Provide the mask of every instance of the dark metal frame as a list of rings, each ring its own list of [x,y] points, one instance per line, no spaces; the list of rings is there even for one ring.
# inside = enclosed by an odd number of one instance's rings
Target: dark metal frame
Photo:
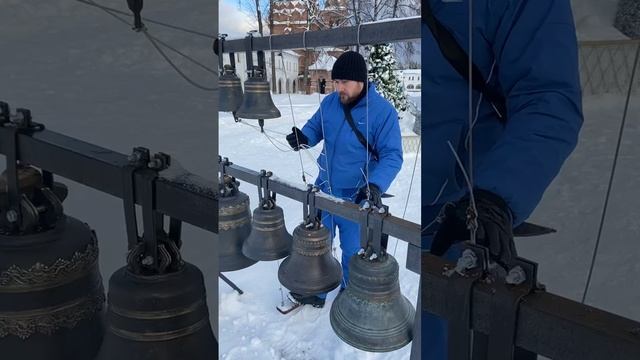
[[[318,47],[335,47],[374,44],[416,40],[421,38],[421,17],[408,17],[410,18],[397,19],[388,21],[371,23],[363,23],[358,26],[344,27],[318,31],[308,31],[299,33],[261,37],[253,37],[251,45],[244,39],[224,40],[222,47],[222,53],[242,52],[250,49],[254,51],[265,50],[308,49]]]
[[[463,309],[457,309],[457,313],[465,313],[467,327],[477,334],[473,339],[489,334],[489,347],[491,347],[491,338],[495,338],[504,349],[515,346],[553,359],[574,360],[631,360],[640,359],[640,323],[543,291],[535,290],[516,300],[518,306],[499,306],[503,304],[513,304],[514,298],[521,288],[499,283],[489,283],[482,281],[476,281],[469,289],[464,277],[448,277],[442,269],[455,267],[452,263],[424,252],[422,256],[421,286],[422,298],[422,311],[426,311],[449,320],[450,325],[457,320],[451,305],[451,293],[469,294],[467,303]],[[513,338],[499,338],[498,334],[505,325],[513,328]],[[468,354],[458,354],[449,359],[469,359]],[[499,359],[510,358],[510,354],[500,356]],[[489,357],[493,360],[499,357]]]
[[[17,160],[35,166],[52,173],[77,182],[122,199],[125,197],[124,182],[124,173],[129,163],[128,156],[123,154],[45,129],[31,134],[19,133],[15,135],[17,151]],[[214,188],[215,180],[208,181],[198,175],[189,173],[182,177],[180,182],[163,178],[160,171],[161,178],[157,178],[154,201],[156,211],[217,234],[218,223],[217,196]],[[0,126],[0,153],[8,157],[14,151],[11,146],[14,129]],[[145,180],[142,174],[135,174],[133,181],[135,185],[135,204],[142,204],[145,184]],[[209,181],[211,186],[203,187]]]

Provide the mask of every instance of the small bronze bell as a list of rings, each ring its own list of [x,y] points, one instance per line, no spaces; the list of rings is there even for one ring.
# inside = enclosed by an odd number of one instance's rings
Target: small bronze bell
[[[335,333],[345,342],[361,350],[373,352],[387,352],[401,348],[410,342],[412,338],[412,329],[415,311],[408,299],[401,294],[398,277],[399,273],[398,263],[391,255],[385,254],[374,260],[369,260],[364,256],[356,254],[350,260],[349,266],[350,274],[349,284],[344,291],[339,294],[331,306],[330,317],[330,323]]]
[[[290,254],[292,242],[292,235],[288,233],[285,225],[283,209],[276,205],[276,194],[269,191],[269,178],[273,173],[261,169],[258,186],[259,205],[253,212],[252,228],[251,233],[243,245],[242,251],[244,255],[254,260],[263,261],[269,261],[284,258]]]
[[[266,119],[277,118],[281,116],[281,114],[274,104],[271,95],[269,82],[265,79],[260,69],[257,67],[253,70],[256,74],[248,79],[244,84],[245,93],[241,105],[236,112],[236,116],[240,118],[251,119]]]
[[[222,184],[220,184],[221,189],[228,189],[221,192],[222,196],[219,197],[219,245],[218,249],[219,253],[219,268],[220,272],[233,271],[243,269],[252,265],[258,262],[243,255],[242,250],[243,244],[251,232],[251,218],[249,198],[246,194],[238,190],[239,183],[227,176],[225,176]]]
[[[339,262],[331,255],[330,236],[328,229],[317,222],[303,223],[294,229],[292,250],[290,255],[281,263],[278,272],[278,276],[280,283],[292,292],[303,295],[314,295],[331,291],[339,285],[342,277],[342,270]]]
[[[243,94],[241,82],[238,76],[236,75],[235,70],[231,65],[224,65],[223,73],[219,79],[219,86],[220,90],[219,95],[219,111],[230,112],[235,112],[240,107],[243,98]]]
[[[250,235],[244,243],[242,249],[244,255],[254,260],[261,261],[269,261],[284,258],[290,254],[292,241],[292,235],[288,233],[285,226],[283,210],[275,204],[271,207],[259,207],[255,209],[253,213],[252,228]]]

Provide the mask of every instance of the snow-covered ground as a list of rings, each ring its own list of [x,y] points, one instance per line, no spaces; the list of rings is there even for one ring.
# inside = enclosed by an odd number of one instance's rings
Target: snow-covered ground
[[[571,0],[573,13],[579,40],[612,40],[629,39],[613,26],[615,15],[617,10],[618,0]]]
[[[410,345],[393,352],[381,354],[366,353],[343,343],[334,333],[329,322],[330,305],[337,294],[337,289],[329,294],[325,307],[321,310],[304,306],[301,311],[284,316],[278,313],[275,308],[282,301],[281,292],[286,295],[286,289],[280,287],[277,277],[277,271],[280,261],[258,263],[240,271],[224,273],[227,277],[236,282],[245,293],[240,296],[225,284],[220,283],[220,357],[224,359],[248,359],[252,358],[269,359],[409,359]],[[236,124],[229,113],[220,113],[220,154],[227,157],[236,164],[257,170],[264,169],[272,171],[275,175],[288,181],[303,184],[301,174],[300,155],[308,182],[313,182],[318,171],[314,160],[321,150],[321,144],[300,154],[290,150],[285,138],[293,125],[292,110],[295,117],[295,123],[299,128],[310,118],[317,109],[320,99],[318,94],[306,95],[292,95],[293,106],[289,106],[288,95],[275,95],[273,100],[282,113],[282,118],[265,120],[266,135],[260,133],[255,120],[245,120]],[[396,196],[385,200],[393,215],[402,217],[409,196],[405,219],[415,222],[420,222],[420,158],[413,154],[404,154],[403,168],[388,192]],[[416,306],[419,276],[405,268],[407,245],[401,241],[391,238],[389,244],[389,251],[394,254],[400,266],[400,281],[402,293]],[[302,220],[302,204],[280,196],[277,202],[284,210],[287,229],[291,232]],[[252,209],[257,204],[257,187],[243,183],[239,188],[250,196]],[[340,259],[339,234],[334,243],[334,255]],[[411,177],[414,163],[417,167],[411,188]]]
[[[0,84],[0,100],[9,102],[13,109],[20,107],[31,109],[35,121],[44,123],[48,129],[126,154],[136,146],[145,146],[156,152],[160,151],[168,153],[188,170],[213,181],[216,175],[217,154],[215,93],[198,90],[181,79],[143,36],[99,10],[72,0],[47,1],[41,0],[0,0]],[[69,196],[64,203],[65,212],[90,224],[97,232],[100,248],[100,265],[105,285],[113,272],[125,264],[126,240],[122,200],[65,179],[59,179],[69,186]],[[217,33],[217,1],[203,0],[184,2],[158,0],[146,3],[142,16],[212,34]],[[217,253],[213,234],[186,224],[183,228],[183,257],[204,271],[212,323],[217,319]],[[187,54],[215,68],[209,39],[147,23],[150,33]],[[216,77],[195,67],[185,60],[170,53],[180,68],[203,85],[214,86]],[[101,4],[127,11],[126,2],[118,0],[95,0]],[[0,156],[1,165],[4,169],[4,157]]]
[[[536,238],[523,238],[516,241],[521,255],[539,262],[539,272],[542,282],[546,283],[549,291],[579,301],[582,296],[596,238],[621,120],[623,115],[625,97],[621,93],[583,98],[585,119],[578,146],[566,163],[561,172],[544,195],[543,200],[534,213],[530,220],[558,229],[558,233]],[[640,321],[640,233],[640,220],[638,206],[640,199],[638,184],[640,171],[640,93],[632,97],[606,218],[587,301],[591,305]]]

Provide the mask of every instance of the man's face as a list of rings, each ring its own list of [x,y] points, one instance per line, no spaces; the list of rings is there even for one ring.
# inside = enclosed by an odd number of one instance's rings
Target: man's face
[[[355,100],[361,92],[365,83],[351,80],[333,80],[334,90],[339,93],[341,104],[348,104]]]

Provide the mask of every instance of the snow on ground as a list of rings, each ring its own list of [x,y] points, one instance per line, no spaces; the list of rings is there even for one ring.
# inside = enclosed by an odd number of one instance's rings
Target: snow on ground
[[[252,358],[269,359],[409,359],[410,345],[394,352],[382,354],[365,353],[342,342],[334,333],[329,322],[330,305],[337,294],[337,289],[330,293],[324,308],[320,310],[305,306],[298,312],[283,316],[274,309],[281,301],[287,290],[280,287],[277,277],[277,271],[280,261],[258,263],[246,269],[224,273],[246,293],[239,295],[225,284],[220,283],[220,357],[227,360]],[[282,113],[282,118],[265,120],[266,135],[260,134],[255,120],[245,120],[236,124],[229,113],[220,113],[220,154],[227,157],[236,164],[256,170],[264,169],[272,171],[274,175],[289,182],[302,184],[300,160],[301,155],[307,181],[311,184],[318,172],[315,159],[322,149],[321,144],[300,153],[291,151],[285,139],[293,126],[292,107],[296,126],[302,127],[317,109],[320,98],[318,94],[306,95],[291,95],[293,106],[289,107],[288,95],[275,95],[273,100]],[[405,154],[403,168],[388,192],[396,196],[386,201],[393,215],[402,217],[409,190],[411,175],[416,158],[416,154]],[[418,275],[405,268],[407,245],[400,240],[394,254],[400,266],[400,280],[402,292],[415,306],[419,280]],[[411,190],[405,218],[414,222],[420,222],[420,159],[418,158],[415,178]],[[290,233],[302,220],[302,205],[285,197],[278,197],[278,205],[284,209],[286,226]],[[250,196],[252,209],[257,205],[257,190],[255,186],[244,183],[239,188]],[[334,255],[340,260],[339,233],[334,243]],[[388,250],[393,253],[397,240],[391,237]]]
[[[520,255],[539,262],[539,273],[542,282],[547,284],[549,291],[579,301],[582,296],[596,239],[624,107],[624,96],[620,94],[608,94],[599,96],[590,96],[583,99],[585,119],[578,146],[546,193],[530,220],[538,223],[556,228],[558,233],[535,238],[523,238],[516,241]],[[637,208],[640,203],[640,191],[637,186],[640,175],[640,119],[640,94],[636,93],[632,98],[606,218],[587,303],[611,312],[640,321],[640,228],[640,220]]]
[[[573,13],[579,40],[587,41],[606,40],[612,40],[629,39],[613,26],[615,15],[617,10],[618,0],[571,0]]]

